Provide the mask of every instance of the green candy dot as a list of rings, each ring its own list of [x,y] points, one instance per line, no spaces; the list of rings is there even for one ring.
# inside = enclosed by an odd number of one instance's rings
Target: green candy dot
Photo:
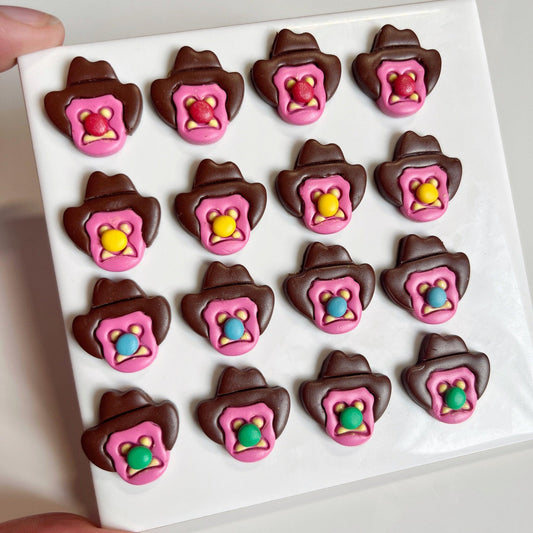
[[[466,395],[463,389],[456,387],[451,387],[446,391],[444,399],[447,406],[453,410],[457,410],[462,408],[466,401]]]
[[[361,425],[363,421],[363,416],[361,411],[357,408],[352,406],[353,407],[347,407],[341,412],[339,417],[341,425],[345,428],[351,430],[357,429]]]
[[[257,445],[261,439],[261,431],[255,424],[248,423],[241,426],[238,431],[237,438],[240,444],[246,447],[251,447]]]
[[[147,467],[151,463],[152,459],[152,453],[150,449],[144,446],[135,446],[130,449],[127,454],[127,462],[129,467],[136,470],[140,470]]]

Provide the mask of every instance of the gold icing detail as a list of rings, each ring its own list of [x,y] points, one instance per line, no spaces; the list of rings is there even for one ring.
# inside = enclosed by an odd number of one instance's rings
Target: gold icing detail
[[[466,410],[470,410],[471,408],[471,406],[468,401],[465,401],[464,405],[463,405],[462,409]]]
[[[325,292],[320,295],[320,300],[322,303],[326,303],[332,296],[333,295],[329,292]]]
[[[351,320],[355,318],[355,317],[354,313],[350,310],[348,310],[343,316],[343,318],[347,320]]]
[[[308,83],[311,87],[314,87],[316,82],[315,83],[315,79],[310,76],[306,76],[304,79],[304,81]]]
[[[390,99],[390,103],[395,103],[399,101],[400,99],[400,97],[394,94],[392,95],[391,95]]]
[[[248,318],[248,312],[245,310],[240,310],[236,312],[236,316],[243,321],[246,321]]]
[[[83,142],[87,144],[88,143],[103,139],[116,139],[117,137],[115,131],[111,129],[105,133],[101,136],[94,136],[87,134],[86,133],[83,137]]]
[[[242,234],[239,230],[235,230],[231,236],[235,239],[240,239],[242,238]]]
[[[443,279],[439,279],[436,283],[436,285],[440,288],[441,288],[445,290],[449,287],[448,286],[447,282]]]
[[[301,106],[295,102],[293,102],[291,101],[288,107],[289,111],[293,111],[301,109],[302,106]]]
[[[452,410],[452,409],[446,406],[443,406],[441,412],[442,415],[447,414],[451,412]]]
[[[422,313],[425,315],[435,311],[443,310],[447,310],[452,308],[452,304],[447,300],[444,305],[439,308],[434,308],[428,305],[424,306]]]
[[[419,285],[418,290],[419,294],[425,294],[429,288],[429,285],[426,283]]]
[[[216,211],[212,211],[208,213],[207,218],[208,221],[211,222],[218,216],[218,212]]]
[[[101,260],[105,260],[110,258],[115,256],[114,255],[114,254],[106,250],[103,250],[101,254]]]
[[[226,337],[221,337],[219,341],[220,345],[223,346],[224,346],[230,343],[230,340]]]
[[[149,351],[145,346],[140,346],[136,353],[135,351],[134,357],[135,356],[140,356],[149,355],[150,352]]]
[[[438,188],[439,184],[438,180],[435,178],[433,177],[429,179],[428,178],[427,183],[428,183],[432,185],[436,188]]]
[[[336,320],[336,318],[330,315],[326,315],[324,318],[324,323],[327,324],[332,322]]]
[[[339,199],[341,195],[341,191],[337,188],[333,188],[328,191],[328,192],[334,196],[338,199]]]
[[[355,407],[360,411],[363,412],[364,410],[364,406],[363,402],[359,401],[355,401],[353,405]]]
[[[115,362],[117,363],[121,363],[125,360],[129,358],[131,356],[128,356],[120,354],[117,353],[115,357]]]
[[[286,83],[286,87],[287,89],[291,89],[296,83],[296,79],[292,78],[290,78]]]
[[[419,101],[419,95],[415,92],[413,93],[409,96],[409,100],[410,99],[417,102]]]
[[[107,119],[109,119],[111,118],[113,114],[111,109],[106,107],[103,108],[99,110],[100,115]]]
[[[209,104],[212,108],[215,108],[217,103],[215,98],[211,96],[210,96],[206,98],[205,97],[205,102]]]
[[[390,73],[387,79],[389,83],[391,83],[395,81],[398,77],[399,76],[395,73]]]
[[[208,122],[208,126],[212,127],[217,128],[219,127],[219,123],[217,119],[213,118]]]
[[[345,214],[342,209],[338,209],[337,213],[333,216],[335,216],[335,218],[339,218],[343,219],[345,218]]]
[[[244,332],[240,340],[243,341],[251,341],[252,338],[249,332]]]
[[[312,199],[313,201],[317,201],[322,195],[323,193],[321,191],[317,190],[312,193]]]
[[[136,335],[138,335],[142,334],[143,329],[142,328],[140,325],[131,325],[129,329],[130,332]]]
[[[120,330],[112,330],[109,336],[111,341],[114,342],[115,342],[122,333],[122,331]]]
[[[325,219],[326,218],[319,214],[316,214],[314,218],[313,219],[313,223],[317,224],[323,222]]]
[[[458,380],[455,384],[455,386],[463,390],[466,388],[466,383],[462,380]]]
[[[343,402],[339,402],[341,403],[337,403],[334,407],[334,410],[337,414],[341,412],[346,408],[346,404]]]
[[[196,98],[192,97],[188,97],[185,102],[185,106],[188,108],[189,107],[194,103],[196,102]]]
[[[104,224],[98,228],[98,234],[101,235],[106,231],[112,228],[108,225]]]
[[[444,393],[448,388],[448,385],[446,383],[443,383],[439,384],[437,389],[440,394]]]
[[[225,313],[220,313],[216,318],[218,324],[220,325],[224,323],[228,317],[229,316]]]
[[[318,102],[316,98],[312,98],[307,104],[308,108],[310,106],[314,106],[318,107]]]
[[[410,185],[410,187],[411,191],[415,191],[421,184],[419,180],[413,180]]]
[[[232,424],[232,428],[233,430],[237,430],[243,425],[244,421],[241,419],[235,419]]]
[[[215,244],[221,241],[222,239],[222,238],[214,234],[212,236],[211,234],[210,240],[211,244]]]
[[[235,452],[241,452],[247,449],[249,449],[240,443],[238,442],[237,442],[234,449]]]
[[[440,200],[438,199],[436,200],[431,204],[429,204],[433,207],[438,207],[438,208],[442,207],[442,204]]]
[[[251,422],[256,426],[261,429],[264,425],[265,422],[263,418],[258,416],[253,418],[252,418]]]
[[[261,439],[256,446],[256,447],[261,448],[267,448],[268,446],[266,441],[262,438]]]
[[[82,122],[90,115],[90,111],[86,110],[84,111],[82,111],[79,115],[79,120]]]
[[[414,72],[408,72],[407,75],[412,78],[412,79],[416,81],[416,77]]]
[[[132,447],[132,444],[130,443],[124,443],[120,448],[120,453],[125,456]]]
[[[194,129],[198,127],[198,124],[192,120],[188,120],[186,124],[186,128],[189,130]]]
[[[232,218],[236,220],[238,218],[238,214],[237,210],[233,209],[229,209],[226,214]]]
[[[133,249],[129,246],[123,250],[122,255],[130,256],[134,255],[134,253]]]
[[[161,465],[161,463],[158,459],[154,457],[151,462],[148,466],[147,468],[153,467]]]
[[[147,436],[142,436],[139,440],[139,442],[141,445],[146,447],[149,448],[153,445],[153,440],[151,437]]]
[[[414,202],[411,207],[412,211],[413,211],[415,212],[428,207],[424,205],[417,202]]]
[[[129,223],[122,223],[119,225],[119,229],[124,233],[127,235],[131,234],[131,233],[133,230],[133,228],[131,224]]]
[[[340,296],[346,300],[348,300],[349,299],[351,295],[349,291],[346,289],[342,289],[339,293]]]

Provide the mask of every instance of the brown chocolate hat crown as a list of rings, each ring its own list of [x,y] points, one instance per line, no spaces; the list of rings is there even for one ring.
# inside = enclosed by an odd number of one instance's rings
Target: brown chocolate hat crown
[[[456,277],[456,286],[460,299],[464,294],[469,283],[470,267],[468,257],[462,252],[450,253],[439,238],[435,236],[423,237],[412,234],[402,238],[399,243],[397,263],[394,268],[384,270],[381,275],[381,284],[388,296],[396,303],[406,310],[412,309],[412,302],[410,296],[405,288],[405,284],[410,275],[415,272],[421,272],[444,266],[454,272]]]
[[[161,118],[169,125],[174,128],[176,127],[176,110],[171,96],[183,85],[204,85],[212,83],[219,85],[226,94],[226,111],[230,121],[236,116],[240,108],[244,92],[244,80],[238,72],[231,72],[224,71],[215,53],[209,50],[197,51],[188,46],[183,46],[177,53],[173,68],[167,78],[155,80],[151,87],[151,94],[152,100]]]
[[[462,338],[454,335],[443,336],[436,334],[428,334],[423,338],[420,348],[417,364],[404,369],[402,373],[402,382],[406,390],[413,400],[426,409],[431,409],[432,400],[429,392],[426,387],[426,383],[432,372],[449,370],[461,367],[467,367],[475,376],[475,387],[478,398],[482,396],[487,385],[490,375],[490,362],[486,354],[479,352],[470,352]]]
[[[344,155],[340,147],[333,143],[325,145],[311,138],[304,143],[297,157],[294,170],[285,170],[279,173],[276,180],[276,188],[279,198],[286,209],[294,216],[301,217],[304,210],[304,203],[298,192],[301,184],[308,178],[319,178],[339,174],[351,185],[349,193],[352,210],[354,210],[361,201],[366,187],[366,173],[362,165],[352,165],[346,162]]]
[[[52,121],[66,136],[71,136],[71,127],[70,122],[66,115],[66,109],[73,98],[90,98],[108,95],[112,95],[123,103],[123,119],[127,134],[133,133],[139,124],[142,113],[142,97],[139,88],[133,84],[124,84],[119,81],[111,65],[105,61],[92,62],[79,56],[72,60],[68,71],[66,88],[61,91],[55,91],[47,94],[44,100],[45,110]]]
[[[412,131],[406,131],[398,140],[394,152],[393,161],[380,164],[375,170],[374,175],[378,189],[385,199],[394,205],[402,206],[403,194],[398,180],[407,168],[420,168],[438,164],[446,173],[447,181],[446,185],[449,198],[452,199],[455,195],[461,182],[462,166],[459,159],[449,157],[443,154],[439,143],[436,138],[430,135],[420,136]]]
[[[117,281],[101,278],[94,285],[91,308],[87,314],[75,316],[72,326],[73,335],[82,348],[91,355],[98,358],[103,358],[102,348],[95,334],[97,328],[102,320],[109,318],[116,318],[139,310],[150,317],[152,322],[152,331],[158,345],[164,340],[169,329],[171,316],[170,306],[165,298],[161,296],[148,297],[144,291],[132,280],[123,280]]]
[[[246,268],[242,265],[227,266],[217,261],[210,264],[204,277],[200,293],[186,294],[183,298],[181,304],[182,315],[185,320],[194,331],[205,338],[209,338],[209,327],[203,317],[203,312],[206,306],[213,300],[229,300],[242,297],[250,298],[257,305],[257,320],[261,334],[266,328],[270,320],[274,305],[274,294],[271,288],[265,285],[256,285]]]
[[[85,224],[94,213],[118,211],[127,209],[131,209],[142,218],[142,235],[146,246],[150,246],[157,235],[160,218],[160,206],[158,200],[152,197],[144,197],[139,194],[129,177],[123,174],[110,175],[97,171],[90,175],[87,185],[83,205],[67,208],[63,216],[63,222],[66,232],[75,244],[90,257],[91,253],[89,236],[85,229]]]
[[[355,80],[365,94],[375,100],[380,97],[380,83],[376,72],[381,62],[388,60],[393,61],[400,61],[415,59],[423,66],[425,71],[424,78],[427,94],[431,92],[439,78],[441,67],[441,57],[437,50],[428,50],[421,47],[417,36],[411,29],[400,30],[388,23],[380,29],[374,39],[370,53],[362,53],[357,56],[352,65],[352,70]]]
[[[374,404],[373,408],[374,420],[378,420],[384,412],[390,400],[391,388],[391,383],[388,377],[380,374],[373,374],[366,358],[360,354],[348,355],[338,349],[329,353],[323,363],[317,380],[304,382],[300,388],[300,398],[307,412],[320,424],[326,424],[326,415],[322,402],[330,390],[350,390],[362,387],[367,388],[374,397]]]
[[[297,66],[307,64],[314,64],[324,72],[324,86],[327,101],[331,98],[335,92],[340,81],[341,65],[337,56],[325,54],[321,51],[315,38],[309,33],[297,34],[288,29],[282,29],[276,36],[273,43],[269,59],[257,61],[252,68],[252,81],[257,91],[262,98],[271,105],[278,106],[278,92],[273,81],[273,77],[279,68],[285,66]]]
[[[326,280],[347,277],[353,278],[360,285],[360,299],[362,308],[366,309],[372,298],[375,286],[375,276],[373,268],[367,264],[355,264],[346,249],[339,245],[326,246],[318,241],[309,245],[305,252],[301,270],[295,274],[289,274],[284,280],[284,290],[290,302],[301,312],[309,318],[313,320],[314,312],[313,304],[307,294],[313,282],[317,279]]]
[[[260,371],[255,368],[238,369],[234,367],[225,367],[219,379],[215,397],[199,403],[197,408],[198,420],[203,430],[209,438],[220,444],[224,444],[224,434],[218,422],[220,416],[227,407],[240,407],[252,405],[256,403],[265,403],[274,413],[273,425],[276,438],[282,433],[287,421],[290,409],[290,398],[286,389],[278,386],[269,386]]]
[[[201,201],[207,197],[222,197],[239,194],[249,203],[248,218],[251,230],[255,227],[263,215],[266,205],[266,190],[262,184],[249,182],[244,179],[238,166],[232,162],[218,164],[210,159],[203,159],[197,169],[191,191],[178,194],[175,199],[175,213],[179,221],[186,230],[196,237],[200,237],[200,224],[196,216],[196,209]]]
[[[105,445],[110,435],[116,432],[126,430],[146,421],[153,422],[161,428],[163,442],[167,450],[172,449],[177,437],[179,425],[178,413],[175,406],[169,401],[156,403],[143,391],[138,389],[124,391],[112,390],[105,393],[100,400],[99,417],[98,424],[84,432],[81,440],[83,449],[88,458],[97,466],[108,471],[114,471],[115,467],[111,458],[106,452]]]

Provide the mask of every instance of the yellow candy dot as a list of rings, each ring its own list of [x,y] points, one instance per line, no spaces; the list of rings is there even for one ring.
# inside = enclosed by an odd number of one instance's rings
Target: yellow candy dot
[[[325,217],[329,217],[334,216],[337,212],[339,207],[339,203],[337,198],[333,194],[327,193],[321,195],[318,200],[317,206],[320,214]]]
[[[101,243],[104,249],[109,252],[116,253],[121,251],[125,249],[128,243],[127,235],[122,231],[115,229],[110,229],[103,232],[101,236]]]
[[[430,204],[434,202],[438,198],[439,194],[437,188],[433,184],[429,183],[424,183],[419,186],[416,190],[416,198],[421,202],[425,204]]]
[[[220,215],[215,218],[212,224],[212,228],[215,235],[225,238],[231,236],[234,232],[236,228],[236,221],[232,217],[225,215]]]

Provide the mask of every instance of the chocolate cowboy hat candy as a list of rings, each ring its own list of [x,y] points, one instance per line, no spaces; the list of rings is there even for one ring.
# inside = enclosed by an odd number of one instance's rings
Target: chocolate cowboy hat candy
[[[357,56],[352,65],[353,74],[358,85],[369,97],[376,101],[378,106],[385,114],[395,117],[407,116],[417,112],[423,105],[426,97],[433,89],[439,77],[441,68],[441,56],[436,50],[428,50],[421,47],[417,36],[411,29],[400,30],[389,24],[381,28],[375,37],[370,53],[362,53]]]
[[[443,336],[435,334],[429,334],[424,337],[421,345],[417,365],[405,368],[402,373],[402,382],[409,396],[432,416],[442,422],[453,424],[462,422],[470,417],[473,413],[478,400],[484,392],[490,376],[490,363],[486,353],[470,352],[461,338],[455,335]]]
[[[187,45],[178,51],[173,68],[167,78],[155,80],[151,87],[151,95],[154,105],[162,120],[177,131],[184,140],[194,144],[208,144],[218,141],[224,134],[229,123],[239,111],[244,93],[244,82],[240,73],[224,71],[217,57],[212,51],[196,51]]]
[[[101,172],[94,172],[89,176],[83,205],[65,209],[63,220],[65,230],[76,246],[93,258],[97,265],[108,271],[119,272],[127,270],[135,266],[141,261],[146,247],[151,245],[157,234],[160,217],[160,204],[154,197],[144,197],[139,194],[130,179],[124,174],[109,176]]]
[[[204,159],[199,164],[191,191],[177,195],[175,201],[175,212],[179,222],[187,231],[197,238],[208,251],[221,255],[232,254],[242,249],[249,240],[250,233],[262,217],[266,204],[266,190],[262,184],[246,182],[236,164],[229,162],[218,164],[209,159]]]
[[[213,262],[209,266],[204,277],[200,293],[184,295],[181,304],[181,308],[184,319],[195,332],[207,339],[215,349],[224,355],[240,355],[248,352],[255,346],[270,320],[274,304],[274,294],[270,287],[263,285],[256,285],[245,267],[241,265],[227,266],[219,262]]]
[[[44,103],[45,109],[50,119],[62,133],[71,138],[77,148],[88,155],[97,156],[110,155],[120,150],[125,143],[126,135],[131,135],[138,126],[142,112],[142,99],[140,89],[134,84],[124,84],[119,81],[111,65],[105,61],[91,62],[82,57],[75,57],[69,67],[66,89],[49,93],[45,96]]]
[[[340,79],[341,67],[340,60],[336,56],[322,53],[316,40],[310,33],[297,34],[288,29],[283,29],[275,37],[269,59],[257,61],[253,66],[251,74],[255,89],[266,102],[276,108],[281,118],[288,123],[300,125],[312,123],[319,119],[324,111],[326,101],[332,97],[336,90]]]
[[[359,205],[365,192],[366,180],[366,172],[362,166],[347,164],[341,149],[335,144],[324,145],[312,139],[305,142],[298,155],[294,170],[285,170],[279,173],[276,180],[276,190],[283,205],[291,214],[302,219],[307,228],[321,234],[335,233],[347,226],[351,219],[352,211]]]
[[[375,422],[382,416],[389,402],[391,391],[391,382],[387,376],[372,373],[366,357],[360,354],[348,355],[336,349],[330,353],[323,363],[317,380],[304,382],[300,387],[300,398],[306,410],[314,420],[320,424],[334,441],[345,446],[356,446],[364,443],[372,436]]]
[[[316,242],[309,245],[305,252],[301,272],[288,275],[284,282],[285,293],[294,307],[311,320],[320,329],[328,333],[344,333],[353,329],[359,324],[363,311],[371,301],[375,286],[375,273],[369,264],[355,264],[348,253],[343,247],[336,245],[329,246]]]
[[[456,312],[459,300],[463,297],[469,282],[470,268],[468,257],[463,253],[449,253],[441,240],[434,236],[424,238],[412,234],[400,239],[397,263],[394,268],[384,270],[381,276],[382,287],[393,302],[411,313],[417,319],[430,324],[437,324],[449,320]]]
[[[121,478],[131,484],[142,485],[154,481],[164,473],[168,465],[171,450],[177,438],[179,424],[178,413],[175,406],[169,401],[155,402],[143,391],[138,388],[125,391],[112,390],[107,392],[101,397],[98,424],[83,433],[81,441],[83,450],[90,461],[100,468],[112,472],[117,472]]]
[[[445,213],[449,202],[454,196],[460,184],[462,172],[462,166],[459,159],[449,157],[443,154],[436,138],[430,135],[420,136],[411,131],[407,131],[399,139],[395,148],[393,161],[382,163],[376,167],[374,174],[378,190],[385,199],[399,208],[402,214],[411,220],[423,222],[437,219]]]
[[[214,398],[200,402],[197,408],[198,421],[205,434],[213,441],[224,446],[232,457],[243,462],[254,462],[262,459],[271,453],[277,439],[285,429],[290,409],[290,398],[286,389],[278,386],[269,386],[261,373],[255,368],[238,369],[233,367],[226,367],[220,377]]]
[[[97,281],[94,287],[91,308],[87,314],[75,317],[72,327],[74,336],[82,348],[92,356],[106,360],[111,367],[122,372],[135,372],[144,368],[151,364],[157,356],[159,346],[166,336],[170,323],[170,307],[166,299],[161,296],[148,297],[138,285],[130,280],[115,281],[103,278]]]

